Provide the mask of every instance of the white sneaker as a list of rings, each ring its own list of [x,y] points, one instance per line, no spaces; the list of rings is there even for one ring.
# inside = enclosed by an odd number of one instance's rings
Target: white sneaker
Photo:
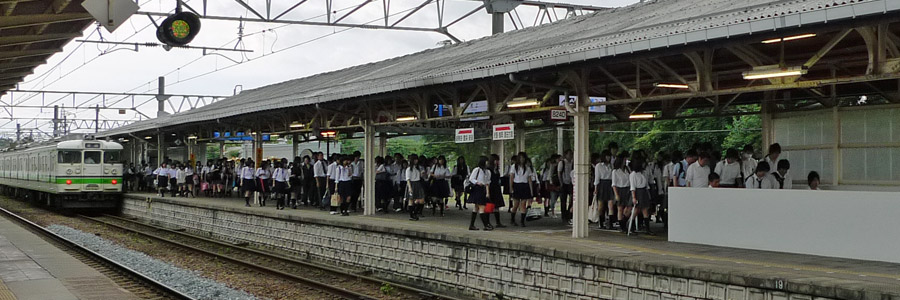
[[[331,216],[332,215],[334,215],[339,214],[335,211],[330,211]]]
[[[402,210],[402,208],[399,208],[395,209],[395,212],[401,212]]]

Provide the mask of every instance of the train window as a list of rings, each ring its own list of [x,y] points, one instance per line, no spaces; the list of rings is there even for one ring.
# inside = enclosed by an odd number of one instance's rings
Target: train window
[[[110,164],[111,163],[120,163],[120,151],[104,151],[104,163]]]
[[[59,151],[58,154],[58,162],[61,163],[72,163],[74,164],[81,163],[81,151]]]
[[[84,164],[99,164],[101,161],[101,152],[99,151],[84,151]]]

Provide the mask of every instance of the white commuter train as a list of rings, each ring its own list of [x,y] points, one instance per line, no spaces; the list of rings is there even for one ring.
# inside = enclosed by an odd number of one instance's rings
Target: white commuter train
[[[30,147],[17,148],[0,152],[0,187],[6,195],[25,198],[35,203],[57,208],[117,208],[120,204],[122,193],[122,175],[123,167],[121,156],[123,147],[119,143],[89,139],[81,140],[56,141]]]

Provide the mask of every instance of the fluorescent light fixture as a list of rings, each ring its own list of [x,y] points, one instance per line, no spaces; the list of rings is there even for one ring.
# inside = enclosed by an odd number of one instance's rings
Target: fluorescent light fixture
[[[403,116],[397,118],[396,121],[401,122],[413,121],[417,119],[417,117],[413,116]]]
[[[808,71],[803,67],[789,67],[767,66],[755,68],[753,70],[749,71],[743,73],[743,79],[748,80],[762,79],[795,76],[805,75]]]
[[[639,114],[633,114],[629,116],[629,119],[652,119],[656,117],[656,115],[652,113],[643,113]]]
[[[682,89],[689,89],[689,86],[686,84],[663,83],[662,83],[655,83],[654,86],[659,88],[663,88]]]
[[[129,142],[129,140],[127,139],[122,139],[122,142]]]
[[[271,140],[271,138],[276,138],[280,136],[279,134],[269,134]]]
[[[171,136],[177,136],[177,134],[176,133],[172,133]]]
[[[305,127],[305,124],[297,122],[295,122],[290,124],[290,128],[301,128]]]
[[[153,136],[144,136],[146,137],[144,139],[148,140],[153,138],[151,137]]]
[[[329,131],[322,131],[321,130],[320,135],[325,138],[335,137],[336,135],[336,131],[332,130],[327,130]]]
[[[809,33],[807,34],[803,34],[792,36],[781,38],[771,39],[762,41],[763,44],[769,44],[782,42],[801,39],[814,37],[817,35],[814,33]]]
[[[187,138],[190,140],[199,138],[195,135],[189,135]]]
[[[256,134],[257,136],[257,132],[251,132],[250,134],[255,136]]]
[[[540,105],[540,104],[537,99],[533,98],[530,98],[520,97],[518,98],[514,98],[505,105],[509,108],[518,108],[536,106]]]

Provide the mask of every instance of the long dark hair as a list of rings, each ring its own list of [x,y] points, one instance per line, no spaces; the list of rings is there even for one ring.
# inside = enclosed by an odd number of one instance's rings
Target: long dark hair
[[[626,163],[626,161],[627,157],[625,153],[620,153],[617,157],[614,163],[613,168],[616,169],[621,169],[627,172]]]
[[[462,156],[461,156],[457,158],[457,162],[455,167],[457,168],[457,174],[462,175],[464,175],[465,172],[467,176],[467,174],[468,168],[464,157]]]
[[[485,169],[487,168],[488,158],[487,156],[480,156],[479,159],[477,166],[478,168]]]

